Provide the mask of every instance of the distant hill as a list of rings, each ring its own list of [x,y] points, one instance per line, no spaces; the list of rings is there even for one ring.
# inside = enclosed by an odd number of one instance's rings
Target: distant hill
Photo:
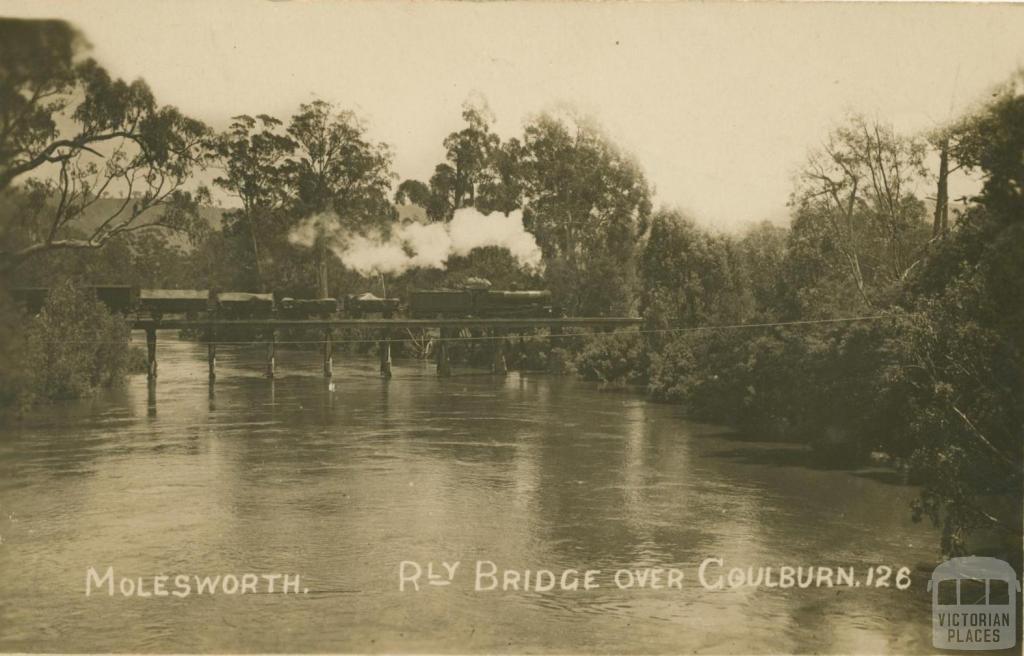
[[[103,198],[97,200],[86,209],[82,216],[76,222],[76,227],[84,232],[88,233],[96,229],[114,213],[118,210],[125,199],[111,198]],[[227,209],[209,206],[200,206],[200,215],[212,229],[218,230],[222,227],[224,213],[231,210]],[[162,208],[151,208],[135,219],[139,224],[143,224],[156,222],[162,215]],[[187,248],[190,244],[185,236],[172,231],[166,231],[172,244]],[[126,209],[125,214],[130,210]]]
[[[98,200],[90,206],[76,223],[81,230],[87,233],[97,228],[118,209],[124,200],[115,198],[105,198]],[[233,209],[210,206],[200,206],[200,215],[213,230],[220,230],[223,224],[224,215]],[[400,220],[405,221],[427,222],[428,218],[424,209],[415,205],[395,205]],[[157,221],[162,213],[160,208],[151,208],[135,219],[141,223],[152,223]],[[185,248],[190,246],[186,236],[167,231],[172,244]]]

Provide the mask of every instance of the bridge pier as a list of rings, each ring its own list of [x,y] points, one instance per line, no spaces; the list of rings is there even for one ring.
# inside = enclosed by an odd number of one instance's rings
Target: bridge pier
[[[549,329],[552,346],[565,346],[574,340],[573,334],[563,334],[563,328],[593,326],[610,330],[616,327],[641,325],[641,319],[626,317],[586,317],[547,319],[513,318],[471,318],[459,319],[433,318],[399,318],[363,319],[345,318],[289,319],[275,316],[271,318],[223,319],[212,309],[206,317],[164,318],[160,320],[138,316],[131,324],[133,330],[143,330],[146,335],[147,378],[152,381],[157,378],[156,330],[161,329],[186,329],[204,334],[208,347],[208,370],[211,387],[216,377],[217,333],[228,334],[234,326],[254,328],[264,332],[267,349],[265,374],[272,380],[276,375],[277,328],[298,328],[323,331],[323,374],[329,381],[333,376],[333,332],[334,328],[378,331],[378,352],[381,376],[388,378],[392,372],[391,349],[395,332],[407,329],[428,330],[427,335],[438,329],[439,338],[432,340],[438,377],[452,376],[453,370],[449,350],[460,329],[473,329],[473,338],[491,336],[491,351],[485,358],[495,374],[503,374],[514,368],[522,368],[526,355],[525,330],[536,336],[538,330]]]
[[[381,339],[378,345],[379,350],[380,370],[380,375],[384,378],[389,380],[392,376],[392,366],[391,349],[390,332],[385,330]]]
[[[508,369],[505,354],[505,337],[503,331],[495,329],[492,334],[492,343],[493,359],[491,369],[491,373],[503,376],[507,375]]]
[[[550,328],[550,347],[555,348],[562,347],[564,342],[563,334],[563,330],[561,326],[555,325]]]
[[[437,375],[440,377],[450,377],[452,373],[451,365],[448,350],[447,336],[451,333],[443,327],[441,327],[437,351]]]
[[[271,328],[268,335],[267,350],[267,364],[266,377],[269,379],[274,379],[276,372],[276,330]]]
[[[146,328],[147,356],[147,379],[150,381],[155,381],[157,377],[156,339],[156,328]]]
[[[210,323],[207,326],[206,335],[208,346],[208,364],[209,380],[212,385],[216,378],[216,330],[214,324]],[[217,310],[218,304],[218,294],[217,290],[212,288],[208,290],[207,303],[207,311],[210,318],[215,319],[219,318]]]
[[[148,378],[147,385],[147,417],[157,417],[157,399],[156,392],[157,384],[155,378]]]
[[[333,354],[332,331],[329,327],[324,330],[323,357],[323,373],[324,377],[329,379],[333,377]]]
[[[560,374],[564,373],[564,357],[561,356],[556,359],[555,354],[556,350],[564,347],[567,341],[563,335],[562,326],[551,326],[549,329],[549,342],[547,352],[547,372],[553,374]]]
[[[208,343],[208,365],[209,379],[212,383],[216,378],[216,342],[215,344],[216,334],[215,329],[212,325],[207,328],[206,336]]]

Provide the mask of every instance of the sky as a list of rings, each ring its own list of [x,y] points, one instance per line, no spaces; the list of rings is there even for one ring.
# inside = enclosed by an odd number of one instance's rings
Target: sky
[[[595,118],[618,144],[636,157],[655,189],[655,204],[680,208],[704,225],[729,231],[760,220],[785,221],[793,176],[807,155],[848,112],[855,111],[893,123],[898,130],[910,132],[932,129],[972,105],[1024,63],[1024,5],[977,4],[569,2],[273,2],[258,0],[191,1],[0,0],[0,15],[65,18],[77,26],[92,44],[92,55],[118,77],[146,79],[159,99],[220,129],[237,113],[290,116],[301,103],[320,98],[357,111],[368,125],[371,138],[391,144],[399,177],[426,179],[443,156],[442,139],[460,126],[462,103],[482,94],[496,116],[495,130],[504,137],[516,136],[534,113],[569,105]]]

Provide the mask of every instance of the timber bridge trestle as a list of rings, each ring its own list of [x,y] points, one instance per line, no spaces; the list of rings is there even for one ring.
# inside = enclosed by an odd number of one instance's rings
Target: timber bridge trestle
[[[208,369],[211,382],[216,379],[217,336],[234,328],[256,329],[267,345],[266,376],[273,379],[276,372],[277,335],[280,329],[307,329],[321,331],[323,372],[326,379],[334,376],[334,336],[336,331],[354,329],[377,332],[376,342],[379,355],[381,376],[389,379],[392,374],[391,348],[399,331],[411,329],[428,330],[435,329],[439,332],[434,353],[439,377],[450,376],[452,371],[447,345],[463,330],[478,330],[489,336],[492,348],[492,372],[504,375],[507,371],[504,338],[518,331],[547,329],[554,345],[564,338],[563,329],[568,328],[598,328],[606,331],[640,324],[642,319],[629,317],[580,317],[576,318],[443,318],[429,319],[401,318],[251,319],[132,318],[132,328],[146,332],[148,377],[151,381],[157,378],[157,329],[190,329],[204,334],[208,350]]]
[[[378,344],[382,377],[391,378],[391,347],[401,330],[437,330],[437,337],[432,337],[439,376],[448,376],[452,371],[447,347],[465,330],[478,330],[493,347],[492,372],[506,373],[505,340],[516,331],[548,330],[553,344],[561,342],[564,328],[596,328],[604,331],[641,324],[641,319],[629,317],[558,317],[547,290],[494,290],[487,287],[465,287],[458,289],[410,290],[406,299],[378,297],[369,293],[336,298],[296,299],[275,293],[185,289],[141,289],[127,285],[96,286],[85,288],[112,312],[125,318],[132,328],[146,332],[148,379],[153,382],[157,376],[157,331],[161,329],[189,329],[195,334],[202,334],[208,346],[209,375],[212,382],[216,376],[216,355],[218,339],[238,328],[254,331],[267,346],[267,377],[275,376],[278,330],[301,329],[320,331],[324,374],[327,378],[333,377],[334,331],[357,329],[375,334],[372,340]],[[42,312],[49,296],[48,288],[20,288],[12,290],[13,296],[31,315]]]

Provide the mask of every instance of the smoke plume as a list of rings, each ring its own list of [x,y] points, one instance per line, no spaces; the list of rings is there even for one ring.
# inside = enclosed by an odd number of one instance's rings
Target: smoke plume
[[[319,236],[323,236],[329,247],[345,265],[363,275],[380,274],[400,274],[412,268],[445,268],[448,258],[454,255],[465,255],[475,248],[489,246],[506,247],[522,266],[537,269],[541,263],[541,253],[534,236],[525,230],[522,220],[522,211],[516,210],[507,215],[497,212],[485,215],[474,208],[463,208],[455,211],[453,219],[448,223],[405,223],[395,226],[388,237],[378,234],[362,235],[343,230],[334,214],[318,214],[307,219],[289,233],[290,243],[312,248]]]

